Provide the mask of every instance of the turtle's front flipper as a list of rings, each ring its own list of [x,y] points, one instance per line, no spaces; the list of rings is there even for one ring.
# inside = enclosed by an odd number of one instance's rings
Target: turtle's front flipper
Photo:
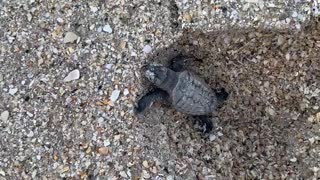
[[[147,108],[152,106],[152,104],[156,101],[163,101],[167,102],[169,98],[169,97],[168,93],[163,90],[159,89],[161,88],[157,88],[149,92],[141,98],[138,102],[136,107],[135,108],[135,113],[138,114],[142,112]]]
[[[180,72],[187,69],[185,68],[190,65],[192,61],[197,60],[193,57],[185,56],[180,54],[180,55],[177,56],[173,58],[170,62],[169,68],[176,72]]]
[[[207,133],[210,132],[213,128],[213,124],[211,120],[210,116],[207,116],[203,115],[201,116],[193,116],[194,119],[195,117],[196,122],[198,122],[199,127],[200,125],[200,129],[203,133]]]

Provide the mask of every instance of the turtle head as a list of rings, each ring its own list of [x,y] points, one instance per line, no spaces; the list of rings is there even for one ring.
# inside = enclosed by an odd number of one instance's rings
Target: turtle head
[[[167,78],[169,69],[161,65],[155,64],[151,64],[153,65],[146,65],[144,71],[144,76],[152,83],[157,86],[160,86],[165,80]]]

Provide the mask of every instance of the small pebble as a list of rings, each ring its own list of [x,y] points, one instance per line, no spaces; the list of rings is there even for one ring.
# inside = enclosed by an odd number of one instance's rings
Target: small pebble
[[[63,41],[65,42],[63,43],[71,43],[77,40],[78,38],[78,37],[75,33],[71,32],[67,32],[65,36]]]
[[[314,144],[315,140],[315,138],[313,137],[308,139],[311,144]]]
[[[30,22],[32,20],[32,16],[29,12],[27,15],[27,20]]]
[[[29,117],[33,117],[33,114],[29,112],[26,112]]]
[[[109,139],[105,139],[107,140],[103,140],[105,141],[103,142],[104,146],[109,146],[111,144]]]
[[[295,157],[289,160],[292,162],[296,162],[297,160],[297,158]]]
[[[184,13],[183,18],[183,20],[187,22],[191,22],[192,18],[190,14],[188,13]]]
[[[10,36],[6,37],[8,38],[8,42],[11,43],[15,40],[15,37]]]
[[[269,107],[267,107],[266,110],[267,113],[272,116],[275,116],[275,110],[273,108]]]
[[[246,2],[251,3],[257,3],[259,1],[257,0],[245,0]]]
[[[307,118],[307,122],[308,121],[311,123],[313,123],[315,119],[314,116],[310,116]]]
[[[294,18],[298,16],[298,13],[297,12],[293,12],[292,14],[292,18],[293,16]]]
[[[128,95],[129,94],[129,90],[127,88],[123,90],[125,91],[123,92],[124,96]]]
[[[27,135],[27,137],[31,138],[31,137],[35,136],[34,135],[33,131],[30,131]]]
[[[127,170],[126,174],[130,177],[131,180],[132,175],[130,171],[131,170]]]
[[[128,177],[125,171],[121,171],[120,174],[120,176],[124,178],[128,178]]]
[[[319,111],[316,115],[316,118],[317,122],[320,122],[320,113]]]
[[[150,53],[152,50],[151,46],[147,45],[143,48],[143,51],[146,53]]]
[[[89,29],[92,30],[95,28],[95,25],[93,24],[89,26]]]
[[[314,173],[317,173],[320,169],[320,168],[316,167],[312,167],[314,168],[311,168]]]
[[[134,57],[138,56],[137,55],[137,53],[135,52],[131,52],[131,56]]]
[[[65,77],[63,81],[66,82],[67,82],[79,79],[80,77],[80,73],[78,69],[72,71],[68,74],[69,75]]]
[[[106,155],[110,153],[110,149],[107,147],[102,147],[98,149],[99,154]]]
[[[216,138],[216,136],[212,134],[209,136],[210,141],[214,141]]]
[[[288,52],[285,56],[286,60],[288,60],[289,62],[290,58],[290,53]]]
[[[120,139],[121,137],[121,135],[115,135],[114,138],[116,141]]]
[[[1,169],[0,170],[0,175],[2,176],[6,176],[5,172]]]
[[[117,100],[120,94],[120,91],[118,90],[114,90],[111,95],[110,98],[111,101],[114,102]]]
[[[98,9],[99,8],[92,6],[89,8],[92,10],[90,11],[94,13],[98,11]]]
[[[151,177],[149,173],[145,170],[143,170],[142,175],[143,173],[143,178],[146,178],[147,179]]]
[[[9,116],[9,111],[3,111],[1,114],[0,119],[5,122],[8,120]]]
[[[126,45],[126,41],[121,41],[119,46],[121,50],[122,48],[122,50],[125,49]]]
[[[285,40],[284,36],[280,35],[278,37],[277,45],[279,45],[279,46],[283,44],[285,41]]]
[[[127,167],[132,167],[134,164],[135,163],[129,162],[128,161]]]
[[[110,33],[112,33],[112,29],[110,25],[108,24],[106,24],[103,28],[102,30],[105,32]]]
[[[149,165],[147,161],[143,161],[143,165],[145,168],[149,168]]]
[[[111,69],[113,65],[114,64],[106,64],[105,67],[106,69],[111,70]]]
[[[157,173],[157,169],[154,165],[151,170],[152,173],[156,174]]]
[[[174,177],[171,175],[170,175],[166,177],[166,180],[174,180]]]
[[[17,93],[18,89],[16,88],[10,88],[9,90],[9,94],[13,96],[14,95]]]
[[[63,19],[59,17],[57,19],[58,24],[59,23],[63,23]]]

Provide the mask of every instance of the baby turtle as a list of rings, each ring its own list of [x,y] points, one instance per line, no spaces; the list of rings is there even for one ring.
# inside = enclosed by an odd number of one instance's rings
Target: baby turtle
[[[199,123],[203,132],[208,132],[212,130],[213,126],[212,122],[210,119],[215,113],[217,109],[221,107],[222,103],[227,99],[228,95],[224,88],[217,90],[211,89],[207,83],[204,80],[194,73],[186,69],[186,65],[192,58],[180,55],[172,59],[171,64],[167,67],[156,64],[145,65],[142,70],[143,70],[144,75],[156,88],[146,94],[139,100],[135,109],[135,113],[141,113],[147,108],[152,106],[155,101],[161,101],[171,105],[175,109],[183,113],[193,116]]]

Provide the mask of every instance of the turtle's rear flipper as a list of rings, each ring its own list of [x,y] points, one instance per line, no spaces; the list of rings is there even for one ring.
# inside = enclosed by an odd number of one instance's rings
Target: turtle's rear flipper
[[[199,126],[200,130],[204,133],[210,133],[208,132],[212,131],[213,127],[213,124],[211,120],[210,116],[207,116],[203,115],[201,116],[193,116],[194,120],[195,119]]]
[[[153,90],[144,95],[138,102],[137,105],[134,110],[136,115],[137,114],[142,113],[146,108],[151,107],[154,102],[157,101],[168,101],[169,97],[168,93],[164,91],[159,88],[157,88]]]
[[[219,107],[221,106],[223,102],[227,100],[229,96],[229,92],[228,94],[224,88],[219,88],[221,89],[215,89],[214,91],[216,95],[219,105]]]

